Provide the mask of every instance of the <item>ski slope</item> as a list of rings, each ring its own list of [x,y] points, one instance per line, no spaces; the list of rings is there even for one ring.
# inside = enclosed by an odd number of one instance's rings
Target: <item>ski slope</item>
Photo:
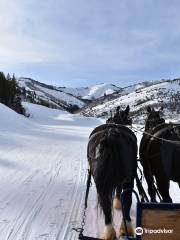
[[[77,239],[77,233],[72,231],[71,228],[79,226],[81,217],[85,187],[85,182],[87,165],[86,152],[88,137],[93,128],[103,122],[101,119],[91,118],[86,118],[79,115],[72,115],[65,112],[27,103],[23,103],[31,115],[30,119],[17,114],[0,103],[0,110],[1,114],[0,121],[0,221],[0,240],[73,240]],[[93,186],[90,191],[88,206],[87,219],[85,229],[85,233],[91,236],[97,237],[101,235],[103,228],[103,217],[97,211],[96,191],[93,183]],[[121,214],[114,212],[116,230],[118,229],[121,219]],[[177,195],[178,187],[173,183],[171,190],[173,196]],[[135,217],[135,201],[132,208],[133,224]]]

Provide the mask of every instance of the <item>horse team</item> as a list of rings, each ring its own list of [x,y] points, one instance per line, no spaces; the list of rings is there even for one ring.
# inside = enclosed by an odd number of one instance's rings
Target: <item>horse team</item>
[[[114,116],[111,116],[106,123],[95,128],[90,135],[88,144],[87,153],[90,170],[96,186],[98,197],[98,201],[104,214],[105,224],[103,235],[103,239],[108,240],[114,240],[116,237],[116,233],[112,223],[112,207],[120,210],[120,197],[122,190],[128,189],[133,191],[134,185],[134,181],[137,176],[137,153],[138,149],[136,136],[132,130],[126,125],[131,125],[132,121],[129,116],[130,109],[128,105],[125,110],[120,111],[119,106]],[[165,122],[161,115],[162,108],[157,111],[153,108],[149,107],[147,109],[147,117],[145,125],[145,130],[142,137],[139,150],[140,162],[143,168],[143,172],[148,186],[148,191],[151,202],[156,202],[156,190],[154,187],[154,176],[155,178],[159,193],[163,202],[173,202],[169,194],[169,183],[171,179],[180,185],[180,124],[166,123]],[[124,207],[125,212],[124,216],[129,237],[134,235],[134,230],[131,221],[130,210],[132,203],[132,192],[129,190],[125,196]],[[125,230],[124,221],[121,222],[119,233],[120,236],[124,236],[126,232]]]

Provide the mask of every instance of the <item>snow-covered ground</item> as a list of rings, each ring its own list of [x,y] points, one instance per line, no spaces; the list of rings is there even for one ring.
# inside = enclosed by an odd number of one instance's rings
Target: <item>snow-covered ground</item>
[[[62,111],[50,109],[42,106],[25,103],[25,106],[31,114],[30,119],[17,114],[8,108],[0,104],[0,176],[0,240],[70,240],[77,239],[77,233],[71,231],[72,227],[78,227],[80,222],[85,188],[86,169],[87,169],[86,149],[89,135],[94,127],[101,124],[104,120],[93,118],[88,118],[78,115],[72,115]],[[96,204],[96,191],[93,183],[89,196],[87,218],[85,229],[85,234],[96,237],[101,235],[103,228],[103,217],[97,213]],[[179,201],[176,192],[179,190],[176,184],[172,184],[171,191],[174,200]],[[121,220],[121,214],[115,211],[115,226],[117,230]],[[132,208],[132,215],[135,224],[135,201]],[[140,139],[140,134],[137,138]]]

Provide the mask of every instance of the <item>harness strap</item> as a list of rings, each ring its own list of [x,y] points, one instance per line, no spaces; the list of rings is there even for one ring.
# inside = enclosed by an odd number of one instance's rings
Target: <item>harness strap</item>
[[[91,171],[92,170],[88,169],[88,175],[87,179],[86,188],[85,200],[83,212],[81,226],[82,227],[74,228],[71,229],[79,233],[79,239],[81,240],[88,239],[86,240],[91,239],[92,239],[94,238],[90,238],[83,235],[84,228],[85,224],[86,217],[87,203],[88,199],[89,191],[91,184]]]
[[[141,194],[142,199],[140,200],[144,201],[145,200],[147,202],[149,202],[149,200],[145,191],[142,185],[142,177],[140,180],[137,174],[136,172],[135,180],[136,178],[136,183],[140,196]],[[140,171],[142,171],[140,169],[138,168]],[[141,172],[139,173],[143,174]]]
[[[130,128],[133,129],[140,133],[148,136],[151,137],[152,141],[153,140],[155,139],[160,141],[162,142],[166,142],[174,144],[178,146],[180,146],[180,141],[170,140],[160,137],[154,135],[156,134],[152,134],[146,131],[142,131],[142,130],[137,128],[133,126]],[[175,127],[176,127],[180,126],[180,124],[172,124],[171,122],[171,127],[175,125]],[[166,128],[166,131],[168,128],[170,127]]]
[[[90,169],[88,169],[88,173],[87,184],[86,188],[85,201],[85,210],[87,207],[87,203],[88,199],[89,191],[91,184],[91,176],[92,174]]]

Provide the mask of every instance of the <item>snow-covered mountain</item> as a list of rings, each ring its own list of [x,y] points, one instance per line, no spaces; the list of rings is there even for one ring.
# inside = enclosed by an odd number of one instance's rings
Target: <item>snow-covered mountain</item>
[[[24,96],[24,100],[27,101],[38,104],[47,106],[51,108],[55,108],[63,110],[72,111],[82,107],[85,105],[85,101],[75,96],[70,93],[67,93],[56,87],[42,83],[39,82],[29,78],[19,78],[18,80],[18,84],[22,90],[22,92]]]
[[[112,84],[108,84],[102,83],[90,87],[74,88],[61,88],[63,87],[57,88],[67,93],[69,93],[73,95],[82,99],[93,100],[97,99],[104,96],[111,94],[120,90],[121,88],[118,87]]]
[[[111,84],[100,84],[89,87],[75,88],[57,87],[49,85],[27,78],[19,78],[18,81],[19,85],[24,93],[24,100],[29,102],[36,103],[47,106],[51,108],[57,108],[62,110],[66,110],[70,112],[78,112],[86,116],[107,117],[110,110],[114,110],[119,104],[122,108],[129,104],[131,108],[131,112],[135,120],[140,121],[144,116],[145,110],[148,105],[158,108],[164,105],[166,118],[171,118],[173,113],[173,117],[179,119],[180,107],[180,79],[166,80],[148,81],[121,88]]]
[[[42,83],[39,82],[29,78],[19,78],[18,83],[22,90],[22,92],[24,96],[24,100],[25,100],[47,106],[52,108],[56,108],[66,110],[70,112],[72,112],[76,109],[81,108],[91,101],[99,98],[100,97],[105,96],[111,94],[120,90],[120,88],[115,86],[116,85],[108,84],[100,84],[90,87],[75,88],[57,87],[49,85]]]
[[[122,108],[129,104],[131,108],[131,112],[135,119],[139,121],[142,117],[144,113],[147,106],[150,105],[156,108],[163,106],[165,109],[165,115],[169,118],[173,117],[179,119],[180,107],[180,79],[176,79],[172,80],[165,80],[146,82],[141,83],[137,84],[121,89],[121,91],[112,94],[102,99],[101,98],[82,108],[81,113],[87,116],[103,116],[107,117],[110,110],[115,110],[118,105]]]

